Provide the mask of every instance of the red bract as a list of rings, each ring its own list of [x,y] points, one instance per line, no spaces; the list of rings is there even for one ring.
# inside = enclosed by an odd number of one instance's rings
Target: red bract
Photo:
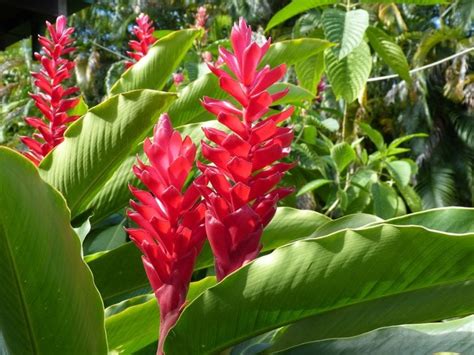
[[[205,240],[205,229],[204,224],[205,206],[200,200],[199,192],[193,184],[183,192],[184,184],[194,164],[196,148],[188,136],[183,141],[178,131],[174,131],[167,115],[162,115],[154,131],[153,143],[148,138],[144,143],[144,150],[149,160],[150,166],[138,160],[138,165],[134,166],[134,173],[146,187],[148,191],[140,190],[130,185],[131,192],[139,202],[131,201],[132,210],[128,211],[128,215],[140,228],[127,230],[131,238],[144,255],[142,259],[147,276],[158,300],[160,311],[160,328],[159,353],[162,353],[164,340],[169,330],[175,323],[184,304],[196,257],[200,251]]]
[[[149,49],[157,40],[153,37],[154,28],[153,23],[148,16],[142,13],[136,18],[136,24],[133,28],[133,32],[137,39],[137,40],[129,40],[129,47],[133,50],[126,53],[135,61],[126,62],[126,69],[132,66],[148,53]]]
[[[56,25],[46,22],[49,38],[42,36],[38,36],[42,49],[43,54],[35,53],[35,58],[40,61],[42,67],[39,72],[33,72],[34,84],[38,89],[37,93],[29,95],[34,99],[36,107],[41,111],[43,117],[28,117],[24,119],[29,125],[38,130],[32,137],[21,137],[22,142],[30,149],[23,154],[37,165],[52,149],[64,140],[63,135],[69,123],[74,121],[80,116],[69,116],[67,112],[80,102],[78,98],[68,97],[79,91],[77,87],[66,88],[62,83],[71,76],[71,72],[74,67],[74,62],[63,57],[76,49],[71,46],[74,42],[71,36],[75,28],[67,28],[67,17],[61,16],[56,19]]]
[[[218,77],[221,88],[233,97],[238,104],[205,97],[202,104],[208,111],[217,116],[218,121],[231,130],[230,134],[214,128],[204,128],[205,135],[215,146],[202,142],[202,153],[213,165],[199,165],[201,170],[210,183],[210,187],[203,183],[198,185],[206,201],[208,209],[206,213],[206,232],[215,257],[216,274],[219,280],[256,257],[261,249],[260,239],[264,228],[270,221],[275,213],[278,201],[293,191],[288,188],[275,188],[287,170],[294,165],[277,161],[288,155],[293,135],[292,129],[277,125],[293,114],[293,108],[268,116],[269,108],[274,102],[286,95],[287,89],[271,95],[266,89],[283,77],[286,71],[285,64],[272,69],[268,65],[257,71],[258,66],[270,45],[270,39],[261,45],[252,40],[252,30],[242,18],[238,24],[234,25],[231,34],[232,53],[224,48],[219,49],[220,57],[219,61],[225,63],[233,75],[214,65],[209,64],[209,68]]]

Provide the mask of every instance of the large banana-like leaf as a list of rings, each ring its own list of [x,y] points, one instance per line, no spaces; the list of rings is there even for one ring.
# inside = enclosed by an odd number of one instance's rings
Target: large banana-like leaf
[[[333,4],[339,0],[307,0],[303,1],[299,0],[293,0],[287,5],[276,13],[270,20],[266,27],[265,31],[268,31],[272,28],[299,14],[311,9],[321,6]]]
[[[367,11],[360,9],[346,12],[336,9],[327,9],[322,16],[322,22],[326,38],[330,41],[339,45],[330,49],[340,61],[345,57],[361,44],[365,32],[369,24],[369,15]]]
[[[408,63],[402,49],[382,30],[375,27],[369,27],[367,30],[367,36],[373,48],[377,53],[387,64],[391,68],[404,80],[408,82],[411,82]]]
[[[0,257],[2,264],[0,272],[0,354],[107,354],[107,346],[105,334],[103,306],[98,292],[94,285],[92,274],[81,258],[81,248],[79,239],[70,225],[70,214],[63,197],[54,189],[42,180],[33,164],[19,154],[6,148],[0,148],[0,164],[2,171],[0,175]]]
[[[155,122],[159,114],[165,110],[175,98],[174,94],[148,90],[137,90],[113,96],[102,103],[92,108],[80,119],[71,125],[66,132],[64,142],[45,158],[40,165],[40,175],[48,182],[55,187],[65,196],[73,218],[84,212],[89,208],[90,202],[136,146],[141,143]]]
[[[439,208],[423,211],[389,219],[384,223],[388,223],[396,225],[419,225],[431,230],[439,231],[454,234],[461,234],[472,233],[474,230],[474,208],[456,207],[449,207],[445,208]]]
[[[407,4],[411,4],[416,5],[427,6],[441,4],[448,4],[450,0],[395,0],[397,1],[389,0],[361,0],[362,3],[378,3],[378,4],[382,3],[386,3]]]
[[[374,215],[360,213],[347,215],[337,219],[329,221],[319,227],[311,236],[313,238],[324,236],[345,229],[353,229],[380,224],[407,225],[421,226],[427,229],[454,234],[460,234],[471,233],[474,229],[474,208],[456,207],[447,207],[427,210],[398,217],[386,220],[383,220]]]
[[[355,337],[326,340],[304,344],[281,352],[294,355],[313,354],[370,354],[375,355],[398,354],[471,354],[474,350],[474,315],[464,318],[442,322],[395,326],[378,329]]]
[[[325,40],[313,38],[298,38],[300,39],[286,40],[272,44],[262,61],[263,66],[267,64],[274,67],[283,63],[289,66],[294,64],[309,57],[317,54],[334,45],[330,42]]]
[[[271,254],[261,257],[232,274],[215,286],[210,288],[188,305],[166,340],[165,350],[168,355],[191,353],[196,354],[217,352],[254,336],[297,321],[299,326],[283,332],[285,342],[277,342],[274,349],[282,349],[299,344],[304,341],[356,335],[384,326],[430,321],[460,316],[474,312],[474,265],[471,261],[474,256],[474,234],[451,235],[413,226],[381,225],[355,231],[346,230],[321,238],[301,240],[277,249]],[[195,327],[205,319],[206,327]]]
[[[119,312],[114,312],[114,314],[106,318],[105,324],[110,352],[124,353],[129,354],[137,352],[150,346],[152,349],[149,353],[154,354],[156,350],[157,346],[159,327],[159,309],[154,294],[148,301],[138,304],[136,304],[134,299],[125,301],[120,304],[111,307],[123,309]],[[194,299],[207,289],[215,284],[215,277],[208,277],[200,281],[191,283],[187,296],[187,301],[189,302]]]
[[[180,63],[189,49],[190,49],[195,39],[202,34],[202,30],[190,29],[176,31],[171,33],[157,41],[150,49],[146,56],[139,61],[123,74],[119,80],[114,84],[110,91],[111,95],[133,90],[142,89],[148,89],[161,90],[176,68]]]
[[[370,73],[372,64],[372,60],[369,47],[365,42],[361,42],[360,45],[340,61],[335,54],[329,49],[325,51],[325,62],[327,75],[333,90],[337,97],[341,97],[349,103],[355,100],[361,93],[366,83]]]
[[[88,262],[94,274],[96,283],[106,304],[110,304],[121,297],[148,285],[148,281],[144,272],[139,251],[131,242],[116,249],[92,259]],[[282,207],[277,212],[271,223],[267,226],[262,237],[263,251],[268,251],[288,243],[308,236],[321,225],[331,219],[314,211],[306,211]],[[197,260],[196,270],[212,266],[213,258],[210,248],[207,244]]]

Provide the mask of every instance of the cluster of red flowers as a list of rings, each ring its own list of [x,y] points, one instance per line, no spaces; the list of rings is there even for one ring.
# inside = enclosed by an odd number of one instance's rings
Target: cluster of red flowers
[[[128,230],[130,237],[144,254],[143,259],[144,268],[160,305],[160,339],[164,339],[176,321],[184,304],[195,261],[205,240],[204,217],[205,207],[200,198],[197,188],[193,184],[187,189],[182,189],[194,165],[196,148],[188,136],[183,140],[178,132],[173,130],[168,116],[163,114],[155,129],[152,143],[148,138],[144,143],[144,150],[149,160],[150,166],[138,160],[138,165],[134,167],[134,173],[140,179],[150,192],[130,187],[132,193],[139,202],[130,201],[132,209],[127,214],[140,228]],[[162,352],[163,341],[160,342],[159,352]]]
[[[213,65],[211,53],[206,53],[205,59],[210,69],[219,79],[219,86],[232,97],[235,103],[204,97],[202,104],[228,131],[204,127],[204,134],[211,143],[202,142],[202,153],[207,163],[197,162],[201,175],[185,187],[195,163],[197,149],[189,137],[184,138],[172,128],[169,116],[163,114],[154,130],[153,140],[145,139],[144,151],[148,159],[148,164],[139,160],[132,170],[147,189],[143,190],[130,186],[131,192],[138,202],[130,201],[131,209],[126,213],[139,227],[126,229],[131,239],[141,251],[145,270],[160,306],[160,336],[158,353],[162,355],[164,339],[177,320],[184,305],[195,262],[207,236],[214,254],[217,279],[221,280],[229,274],[257,257],[261,247],[260,241],[263,230],[273,217],[279,200],[291,193],[293,189],[277,187],[285,172],[294,165],[279,161],[288,155],[293,137],[292,129],[278,125],[292,115],[293,108],[269,115],[270,106],[287,94],[287,89],[271,95],[267,89],[283,77],[286,71],[286,66],[258,68],[270,45],[270,39],[259,45],[252,37],[252,30],[243,19],[231,29],[232,52],[220,47],[218,60]],[[68,116],[67,111],[77,104],[78,98],[66,98],[76,92],[77,88],[64,88],[61,83],[69,77],[74,64],[61,56],[73,52],[71,35],[74,29],[66,27],[66,17],[59,17],[55,26],[47,23],[50,39],[39,36],[45,55],[36,54],[42,65],[41,71],[33,74],[36,86],[42,91],[31,96],[50,124],[37,117],[28,117],[26,121],[40,132],[32,138],[22,137],[23,142],[32,150],[25,154],[37,164],[55,146],[61,142],[67,123],[76,120],[77,116]],[[152,21],[141,13],[133,30],[138,40],[129,41],[134,52],[127,52],[135,61],[140,60],[154,42]],[[196,17],[196,27],[204,27],[207,19],[205,8],[200,8]],[[183,80],[182,74],[174,74],[177,85]]]
[[[246,263],[256,258],[261,248],[260,239],[264,228],[273,217],[279,200],[293,191],[288,188],[276,188],[284,173],[294,165],[278,161],[288,154],[293,135],[292,129],[278,125],[292,115],[293,108],[268,116],[269,106],[287,94],[287,90],[271,95],[267,89],[284,76],[286,69],[284,64],[273,69],[267,66],[257,71],[258,66],[270,45],[270,40],[259,46],[253,39],[251,28],[241,19],[232,29],[231,42],[234,54],[221,47],[218,63],[226,64],[231,73],[216,65],[208,63],[210,69],[219,79],[220,86],[240,104],[237,106],[228,101],[203,98],[203,107],[217,116],[217,120],[229,129],[232,133],[212,128],[204,128],[205,135],[215,146],[202,142],[202,154],[211,164],[197,163],[202,173],[186,190],[183,186],[194,164],[195,148],[188,137],[183,141],[179,134],[172,130],[168,117],[163,117],[155,130],[153,144],[148,139],[143,147],[151,165],[146,165],[140,160],[134,170],[136,175],[151,192],[147,192],[131,187],[132,193],[140,203],[131,202],[130,217],[140,228],[128,230],[132,239],[144,253],[143,263],[160,305],[161,318],[159,348],[158,353],[162,353],[164,340],[170,328],[177,319],[183,307],[195,260],[207,234],[215,259],[217,279],[220,280]]]
[[[57,20],[55,26],[46,21],[47,30],[50,38],[39,36],[39,41],[43,49],[43,54],[35,53],[35,58],[40,61],[42,67],[39,72],[32,73],[35,85],[38,89],[37,93],[31,94],[36,106],[44,117],[28,117],[24,120],[31,126],[39,131],[31,137],[21,137],[22,142],[30,149],[23,154],[37,165],[56,146],[64,140],[63,136],[68,123],[75,121],[78,117],[67,113],[79,102],[79,98],[69,98],[80,89],[76,87],[65,88],[64,81],[70,78],[75,63],[63,57],[76,49],[72,47],[73,40],[71,36],[75,28],[67,28],[67,18],[61,15]]]
[[[149,49],[157,40],[153,37],[154,28],[153,23],[148,16],[142,13],[136,18],[136,24],[133,28],[133,32],[137,39],[129,41],[129,45],[132,50],[126,53],[135,61],[130,61],[126,62],[126,68],[131,67],[148,53]]]

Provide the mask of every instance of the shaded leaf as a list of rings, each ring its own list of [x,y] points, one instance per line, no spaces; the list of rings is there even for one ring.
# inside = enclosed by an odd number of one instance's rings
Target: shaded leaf
[[[81,247],[79,239],[70,224],[70,214],[64,199],[58,192],[41,179],[35,166],[22,155],[6,148],[0,148],[0,165],[2,169],[0,176],[0,257],[2,264],[0,271],[0,354],[107,354],[107,346],[104,327],[104,317],[102,303],[98,292],[94,285],[92,274],[81,258]]]

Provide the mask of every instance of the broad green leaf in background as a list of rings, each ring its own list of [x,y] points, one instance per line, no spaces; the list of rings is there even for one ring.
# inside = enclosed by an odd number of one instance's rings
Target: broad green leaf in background
[[[324,54],[325,53],[321,52],[304,60],[300,61],[295,64],[295,69],[298,80],[299,85],[314,94],[317,94],[317,86],[320,81],[325,68],[324,65]]]
[[[382,30],[375,27],[369,27],[366,32],[369,40],[372,47],[388,66],[404,80],[410,83],[411,79],[407,59],[402,50],[393,40],[393,39]]]
[[[70,225],[70,214],[64,199],[58,192],[42,180],[33,164],[20,154],[6,148],[0,148],[0,165],[2,169],[0,176],[0,257],[2,264],[0,271],[0,354],[107,354],[107,345],[105,335],[103,306],[98,292],[94,285],[92,274],[81,258],[81,247],[79,239]]]
[[[84,246],[85,254],[89,254],[99,252],[111,250],[116,248],[125,243],[127,239],[127,236],[124,227],[124,223],[127,221],[124,218],[119,224],[111,226],[102,231],[96,235],[88,237],[83,244]]]
[[[337,3],[337,0],[293,0],[287,5],[276,13],[270,20],[266,27],[265,31],[268,31],[272,28],[282,23],[298,14],[302,13],[308,10],[318,7],[332,4]]]
[[[292,65],[311,56],[315,55],[334,45],[326,40],[311,38],[298,38],[300,39],[285,40],[272,44],[262,61],[262,65],[270,64],[270,67],[274,67],[284,63],[288,66]]]
[[[280,82],[282,83],[277,83],[270,87],[268,90],[271,94],[282,91],[282,90],[287,89],[289,90],[286,96],[285,96],[279,100],[275,101],[272,105],[280,105],[291,104],[301,106],[308,102],[310,102],[315,99],[314,94],[308,90],[302,87],[296,85]]]
[[[140,304],[135,304],[133,299],[125,301],[119,305],[123,310],[106,318],[105,324],[106,328],[109,347],[109,351],[114,352],[131,354],[139,351],[153,344],[153,349],[152,353],[156,352],[159,330],[159,309],[155,298],[153,295],[150,300]],[[213,286],[216,282],[214,277],[208,277],[199,281],[191,283],[187,297],[188,302],[194,299],[209,287]]]
[[[122,296],[148,285],[148,281],[144,272],[139,250],[131,242],[91,260],[88,263],[94,274],[96,284],[106,304],[110,304]],[[272,221],[265,229],[262,238],[263,252],[271,250],[295,240],[307,237],[321,225],[331,219],[314,211],[307,211],[284,207],[280,207]],[[206,268],[213,265],[213,257],[209,247],[205,246],[197,261],[196,269]]]
[[[40,173],[43,178],[55,187],[65,196],[73,218],[86,211],[90,206],[91,201],[131,152],[145,137],[155,122],[159,114],[164,111],[175,98],[174,94],[148,90],[138,90],[117,95],[90,109],[87,114],[70,126],[66,132],[64,142],[45,158],[40,165]]]
[[[386,221],[386,223],[397,225],[417,225],[422,226],[428,229],[453,234],[465,234],[474,231],[474,208],[456,207],[447,207],[428,210],[393,218]]]
[[[349,54],[362,43],[365,32],[369,24],[369,15],[367,11],[360,9],[346,12],[336,9],[329,9],[323,12],[322,20],[325,36],[331,42],[336,43],[339,45],[330,49],[337,59],[341,60]]]
[[[464,318],[442,322],[395,326],[378,329],[355,337],[326,340],[304,344],[279,353],[281,354],[287,353],[292,355],[313,354],[381,354],[470,354],[474,349],[474,315]]]
[[[333,181],[332,180],[324,179],[317,179],[312,181],[311,181],[306,184],[297,192],[296,196],[300,196],[308,192],[310,192],[328,184],[333,183]]]
[[[374,214],[384,219],[395,217],[397,213],[399,207],[399,203],[398,196],[395,190],[385,182],[377,182],[372,185],[371,189],[372,197],[373,195]]]
[[[412,173],[410,164],[406,161],[402,160],[394,160],[396,161],[387,162],[387,167],[391,176],[393,177],[397,185],[401,187],[407,186],[410,181],[411,173]]]
[[[361,0],[362,3],[388,3],[405,4],[409,4],[425,6],[430,6],[440,4],[448,4],[450,0],[395,0],[397,1],[389,0]]]
[[[262,333],[296,322],[295,326],[282,332],[283,339],[278,335],[274,350],[280,350],[308,341],[357,335],[380,327],[400,324],[426,322],[460,316],[474,312],[474,265],[471,261],[474,256],[474,233],[462,236],[439,233],[414,226],[381,225],[355,231],[342,231],[326,237],[301,240],[277,249],[271,254],[261,257],[230,275],[218,284],[205,291],[187,306],[166,340],[165,350],[168,355],[193,353],[198,354],[215,353]],[[205,327],[195,327],[205,319]]]
[[[341,97],[348,103],[353,102],[361,93],[369,77],[372,65],[372,59],[368,45],[364,42],[361,42],[360,45],[344,58],[339,60],[330,49],[325,51],[325,61],[326,71],[328,78],[336,97]]]
[[[349,144],[345,142],[341,142],[333,146],[330,153],[333,160],[339,173],[342,173],[347,167],[351,163],[356,159],[356,154],[353,148]]]
[[[186,53],[191,47],[195,39],[202,34],[202,30],[190,29],[176,31],[169,34],[157,41],[150,49],[147,55],[125,72],[110,90],[110,95],[114,95],[123,92],[140,89],[149,89],[160,90],[169,79],[171,75],[184,57]]]
[[[206,121],[216,118],[206,110],[201,104],[202,97],[207,96],[218,99],[226,98],[226,95],[224,91],[220,89],[217,78],[214,74],[209,73],[196,80],[188,85],[180,92],[179,97],[171,106],[169,110],[170,117],[174,126],[178,126],[186,124]]]
[[[371,224],[375,224],[386,223],[382,219],[374,215],[370,214],[360,213],[355,214],[347,215],[337,219],[329,221],[318,228],[311,236],[312,238],[321,237],[345,229],[354,229],[362,227]]]
[[[374,129],[369,125],[365,123],[360,123],[359,126],[363,133],[369,137],[369,138],[374,144],[379,151],[383,151],[386,149],[385,146],[384,139],[381,133],[378,131]]]

